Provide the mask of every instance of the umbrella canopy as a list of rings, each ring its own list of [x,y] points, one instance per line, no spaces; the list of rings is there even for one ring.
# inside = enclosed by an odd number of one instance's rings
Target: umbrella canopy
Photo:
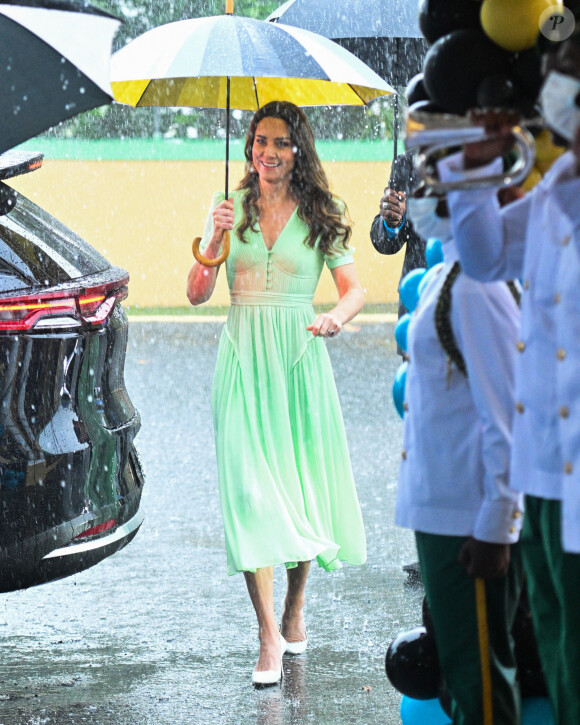
[[[117,19],[81,0],[74,2],[67,0],[21,0],[21,2],[0,2],[0,58],[3,66],[0,75],[0,153],[83,111],[108,103],[112,100],[109,77],[109,68],[112,40],[119,23]]]
[[[355,3],[351,0],[288,0],[266,19],[306,29],[332,39],[353,53],[393,85],[406,85],[409,79],[421,70],[422,60],[427,48],[418,25],[418,15],[417,0],[359,0]]]
[[[395,86],[405,86],[411,77],[420,72],[427,45],[419,30],[417,0],[357,0],[355,4],[350,0],[288,0],[266,19],[272,22],[280,22],[312,31],[332,39],[355,55],[376,72]],[[394,156],[397,155],[398,120],[398,99],[395,95],[393,139]]]
[[[113,56],[111,67],[112,86],[116,100],[134,106],[182,106],[226,109],[226,162],[225,195],[228,199],[229,135],[229,112],[231,107],[244,110],[256,110],[270,101],[283,100],[302,106],[325,105],[363,105],[375,98],[395,91],[390,86],[362,62],[347,51],[323,37],[304,30],[233,15],[233,1],[226,15],[180,21],[161,26],[143,34]],[[214,260],[205,259],[199,252],[200,237],[194,240],[193,252],[196,259],[207,266],[215,266],[223,261],[229,253],[229,234],[224,234],[222,255]]]
[[[417,16],[417,0],[348,0],[288,0],[270,15],[267,20],[280,22],[310,30],[326,37],[335,38],[358,37],[421,37]]]
[[[111,67],[112,87],[116,100],[134,106],[180,106],[226,108],[228,103],[227,78],[230,78],[230,107],[245,110],[255,110],[271,100],[287,100],[301,106],[330,105],[362,105],[379,96],[394,93],[394,89],[356,57],[327,39],[305,30],[234,15],[226,15],[178,21],[150,30],[113,55]]]

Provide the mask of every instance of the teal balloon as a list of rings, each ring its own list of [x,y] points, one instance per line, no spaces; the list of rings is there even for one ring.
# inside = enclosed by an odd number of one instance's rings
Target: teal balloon
[[[409,312],[413,312],[417,305],[418,299],[418,287],[421,280],[426,272],[426,268],[416,268],[407,273],[401,281],[399,289],[401,302]]]
[[[428,700],[418,700],[404,695],[401,700],[400,713],[402,725],[451,725],[451,721],[441,707],[438,699]],[[548,698],[542,697],[531,697],[522,699],[522,725],[554,725],[554,719]]]
[[[447,716],[443,710],[437,698],[430,700],[418,700],[404,695],[401,700],[400,713],[402,725],[452,725],[452,721]]]
[[[426,241],[425,255],[428,269],[443,261],[442,243],[438,238],[432,237]]]
[[[408,364],[405,360],[399,367],[396,373],[392,391],[394,405],[400,417],[404,419],[404,411],[405,389],[406,377]]]
[[[522,725],[554,725],[555,721],[550,702],[547,697],[531,697],[522,699]]]
[[[419,299],[427,286],[430,282],[438,273],[443,264],[441,261],[431,268],[425,273],[420,282],[417,290]]]
[[[396,325],[395,330],[395,339],[399,348],[404,352],[408,351],[407,350],[407,336],[408,328],[411,316],[408,312],[400,317]]]

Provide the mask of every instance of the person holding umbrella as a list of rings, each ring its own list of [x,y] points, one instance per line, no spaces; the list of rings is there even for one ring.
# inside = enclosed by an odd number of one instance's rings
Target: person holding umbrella
[[[230,199],[216,193],[200,246],[208,261],[219,257],[224,233],[231,231],[231,249],[225,265],[232,303],[220,342],[212,392],[220,497],[224,522],[229,574],[243,571],[259,625],[260,654],[251,679],[256,686],[274,684],[282,678],[282,653],[302,653],[308,643],[302,611],[310,562],[313,558],[328,572],[340,567],[342,561],[361,565],[366,559],[365,533],[352,473],[340,406],[324,339],[334,339],[363,306],[363,296],[348,244],[351,234],[343,203],[332,195],[315,147],[313,134],[305,114],[291,102],[273,101],[258,110],[250,123],[245,146],[247,172]],[[187,296],[194,306],[209,300],[219,269],[195,261],[188,275]],[[331,269],[340,300],[331,311],[315,315],[312,300],[324,263]],[[279,630],[275,616],[273,597],[273,565],[286,564],[288,586]]]
[[[388,255],[395,254],[406,244],[405,256],[402,268],[401,279],[413,269],[426,266],[425,253],[425,241],[415,230],[406,213],[406,201],[408,191],[416,185],[415,173],[413,161],[413,153],[409,151],[398,156],[393,162],[388,187],[385,188],[379,203],[379,212],[375,217],[371,225],[370,234],[371,241],[374,247],[379,253]],[[408,312],[400,300],[399,300],[399,317]]]

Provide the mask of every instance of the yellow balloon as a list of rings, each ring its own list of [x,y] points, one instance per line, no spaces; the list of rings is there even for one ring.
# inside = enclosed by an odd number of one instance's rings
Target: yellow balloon
[[[535,137],[535,149],[536,159],[535,164],[541,173],[545,174],[556,160],[566,151],[563,147],[553,144],[551,134],[548,129],[544,129]]]
[[[510,52],[518,52],[531,48],[535,43],[540,30],[540,17],[545,9],[552,7],[562,8],[562,0],[483,0],[480,16],[482,27],[487,36],[499,46]]]
[[[540,182],[542,178],[542,174],[535,165],[528,176],[524,181],[521,186],[526,191],[530,191],[536,184]]]

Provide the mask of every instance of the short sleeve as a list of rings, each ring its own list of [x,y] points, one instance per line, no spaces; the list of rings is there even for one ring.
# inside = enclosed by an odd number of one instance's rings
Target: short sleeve
[[[346,249],[339,243],[335,243],[331,246],[334,253],[324,254],[326,263],[330,270],[343,265],[353,263],[353,256],[354,248],[350,247]]]
[[[204,230],[202,235],[202,239],[200,245],[200,253],[204,252],[213,234],[214,225],[213,224],[213,211],[225,198],[224,192],[215,192],[213,195],[209,211],[207,216]]]
[[[353,263],[353,256],[354,248],[349,246],[345,249],[340,240],[335,240],[332,244],[329,253],[325,253],[324,257],[327,267],[331,269],[347,264]],[[335,199],[335,201],[344,215],[345,206],[344,203],[339,199]]]

